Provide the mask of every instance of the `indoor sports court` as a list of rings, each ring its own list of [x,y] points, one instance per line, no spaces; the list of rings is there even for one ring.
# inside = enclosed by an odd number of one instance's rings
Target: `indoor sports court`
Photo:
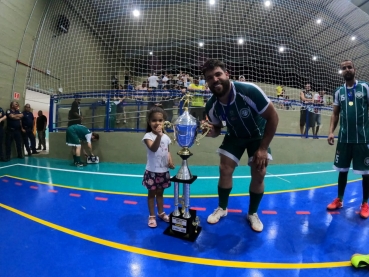
[[[229,206],[229,214],[216,225],[206,224],[206,218],[217,204],[216,186],[218,170],[216,166],[191,166],[192,172],[200,177],[191,187],[191,207],[197,211],[203,229],[196,241],[190,242],[162,234],[169,224],[158,220],[158,227],[153,229],[147,227],[147,191],[141,184],[143,166],[106,163],[88,166],[82,169],[75,169],[60,160],[40,159],[1,167],[0,206],[4,224],[0,227],[1,236],[7,240],[3,242],[1,265],[4,276],[94,276],[98,275],[121,276],[186,276],[190,275],[225,276],[232,274],[236,276],[366,276],[367,271],[353,268],[349,262],[353,253],[367,253],[367,236],[369,228],[365,221],[358,216],[361,194],[361,180],[350,174],[346,194],[347,201],[343,209],[336,212],[327,212],[326,207],[328,199],[334,198],[336,191],[336,172],[332,170],[330,163],[319,163],[300,165],[273,165],[269,167],[266,182],[266,194],[261,204],[259,213],[265,227],[262,233],[255,233],[249,227],[245,219],[248,203],[248,193],[244,188],[250,179],[248,167],[242,166],[236,170],[234,186]],[[171,187],[165,194],[165,211],[170,212],[173,208],[173,191]]]
[[[369,0],[87,0],[2,0],[0,4],[0,24],[2,28],[0,44],[0,107],[6,112],[11,101],[19,104],[20,110],[28,103],[36,119],[40,110],[47,118],[46,143],[39,155],[17,157],[16,147],[12,144],[11,161],[0,161],[0,277],[53,276],[238,276],[263,277],[286,276],[368,276],[368,267],[352,267],[351,258],[356,253],[369,255],[368,245],[369,221],[359,216],[363,195],[362,176],[349,171],[343,208],[331,211],[326,207],[337,195],[338,172],[331,167],[337,154],[336,147],[327,144],[335,90],[344,83],[341,61],[350,60],[355,64],[356,79],[369,82]],[[250,201],[249,185],[252,178],[245,153],[233,175],[233,185],[228,206],[228,215],[215,224],[207,224],[207,218],[218,205],[219,156],[216,152],[223,140],[226,128],[218,138],[204,138],[190,148],[193,154],[188,160],[188,168],[198,178],[190,187],[190,208],[197,213],[201,230],[194,242],[163,234],[170,224],[156,217],[157,228],[148,227],[148,190],[142,184],[147,158],[145,146],[142,141],[148,127],[147,112],[157,105],[166,111],[166,121],[173,123],[184,112],[184,95],[190,95],[189,112],[197,123],[208,119],[204,107],[212,95],[201,69],[207,59],[218,59],[224,61],[230,81],[252,83],[262,90],[277,110],[279,122],[275,136],[270,145],[273,158],[266,170],[264,194],[257,213],[265,227],[261,233],[254,232],[246,219]],[[99,162],[76,164],[70,148],[66,144],[66,131],[73,119],[72,106],[78,107],[77,116],[83,126],[99,134],[100,140],[92,143],[93,154],[99,157]],[[175,167],[169,171],[172,177],[178,173],[182,160],[177,153],[183,146],[179,146],[172,128],[165,129],[172,142],[169,147]],[[168,215],[175,210],[173,182],[164,192],[164,210]],[[307,90],[311,96],[311,106],[307,106],[301,97]],[[6,122],[2,144],[6,151]],[[33,128],[37,143],[39,129]],[[87,162],[83,151],[80,159]],[[337,141],[339,127],[334,132]]]

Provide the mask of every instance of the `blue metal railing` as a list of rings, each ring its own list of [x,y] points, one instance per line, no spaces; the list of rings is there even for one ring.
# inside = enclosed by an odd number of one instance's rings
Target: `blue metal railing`
[[[144,112],[141,108],[153,102],[160,102],[160,99],[176,99],[178,102],[178,114],[182,114],[183,110],[183,101],[180,100],[184,94],[180,91],[176,90],[155,90],[150,92],[146,91],[118,90],[110,90],[108,91],[98,91],[56,95],[50,97],[49,128],[49,132],[56,132],[66,130],[66,126],[58,126],[59,120],[59,114],[58,110],[62,108],[66,109],[70,108],[70,104],[61,104],[61,100],[78,98],[85,99],[96,99],[96,102],[90,103],[81,103],[79,107],[88,107],[92,109],[91,125],[90,129],[94,131],[102,131],[106,132],[117,131],[144,132],[146,128],[140,128],[140,114]],[[132,114],[136,113],[134,128],[115,128],[111,126],[110,121],[113,115],[110,111],[110,100],[116,98],[123,97],[125,96],[129,99],[134,99],[134,102],[125,102],[124,107],[134,106],[137,109]],[[292,108],[296,109],[303,106],[302,102],[298,100],[282,100],[276,97],[269,97],[272,102],[276,104],[282,105],[287,109]],[[95,127],[96,123],[95,120],[96,116],[95,112],[97,107],[105,107],[105,113],[99,117],[104,117],[104,127]],[[332,111],[332,107],[315,104],[311,104],[308,109],[319,109],[322,111]],[[212,94],[201,92],[196,92],[193,96],[203,96],[205,101],[210,98]],[[301,136],[298,134],[277,134],[283,136]],[[307,112],[306,126],[309,126],[309,117]],[[67,121],[64,121],[66,125]]]

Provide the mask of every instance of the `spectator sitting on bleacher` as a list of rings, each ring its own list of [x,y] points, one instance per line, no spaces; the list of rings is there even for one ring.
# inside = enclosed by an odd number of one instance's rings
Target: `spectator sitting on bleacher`
[[[246,82],[246,80],[244,76],[242,75],[240,76],[239,77],[239,82]]]
[[[177,86],[181,88],[184,87],[183,76],[181,76],[183,75],[179,76],[177,82]]]
[[[168,77],[167,85],[168,89],[173,89],[175,88],[176,80],[175,80],[173,75],[171,73]]]
[[[147,92],[147,82],[145,81],[143,82],[142,83],[142,84],[137,86],[136,89],[137,90],[146,90]]]
[[[200,76],[199,81],[199,85],[204,86],[205,86],[206,83],[202,76]]]

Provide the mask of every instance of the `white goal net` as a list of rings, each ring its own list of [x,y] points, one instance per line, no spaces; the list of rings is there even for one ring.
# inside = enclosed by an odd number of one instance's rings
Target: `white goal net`
[[[319,110],[323,115],[331,115],[332,92],[344,82],[339,72],[339,62],[345,59],[351,59],[355,62],[358,78],[368,80],[369,49],[368,15],[346,0],[273,0],[269,1],[255,0],[67,0],[51,0],[39,29],[30,63],[33,68],[28,74],[27,84],[30,89],[43,91],[51,94],[68,93],[96,93],[114,90],[124,90],[137,91],[126,96],[126,101],[136,102],[141,90],[146,90],[148,77],[154,73],[159,77],[158,90],[180,90],[198,81],[202,86],[201,65],[209,58],[224,60],[233,80],[243,79],[257,84],[263,89],[282,113],[296,111],[295,119],[301,106],[300,93],[308,83],[322,106]],[[164,108],[177,111],[178,98],[161,97],[158,101],[167,102]],[[134,112],[132,105],[132,117],[143,116]],[[291,129],[285,132],[295,132]]]

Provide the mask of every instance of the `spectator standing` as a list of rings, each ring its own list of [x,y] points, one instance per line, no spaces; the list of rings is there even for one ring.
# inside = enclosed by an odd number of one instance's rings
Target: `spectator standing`
[[[21,128],[23,140],[24,145],[28,154],[29,157],[33,154],[39,154],[36,150],[36,142],[35,137],[33,132],[34,126],[34,118],[33,114],[31,110],[30,104],[26,104],[24,107],[23,116],[21,120]],[[30,143],[32,145],[29,145],[29,141]]]
[[[72,104],[68,116],[68,127],[77,124],[81,124],[83,117],[82,119],[82,114],[80,109],[80,105],[81,99],[79,96],[75,96],[75,99]]]
[[[6,119],[6,115],[3,109],[1,107],[0,110],[0,161],[5,161],[3,149],[3,145],[4,131],[4,122]]]
[[[159,79],[154,72],[148,79],[149,84],[149,88],[153,89],[157,89],[159,84],[158,83]]]
[[[14,101],[12,101],[10,105],[10,109],[6,110],[7,121],[6,144],[6,156],[5,161],[9,161],[11,156],[11,151],[13,139],[14,141],[15,139],[18,158],[22,159],[24,158],[22,153],[21,138],[21,119],[23,118],[23,114],[19,110],[19,106],[18,102]]]
[[[323,95],[324,97],[324,91],[320,91],[319,93],[315,93],[314,96],[314,114],[313,125],[315,125],[315,130],[313,127],[313,139],[317,139],[319,138],[318,135],[319,129],[321,125],[321,108],[324,104]]]
[[[239,77],[239,82],[246,82],[246,80],[244,76],[242,75],[240,76]]]
[[[193,83],[189,85],[188,90],[194,94],[191,105],[194,109],[191,113],[194,117],[200,120],[204,120],[206,118],[205,107],[205,103],[203,95],[205,88],[204,86],[200,85],[199,86],[199,81],[198,79],[194,79]],[[201,114],[201,119],[200,117]]]
[[[312,110],[313,104],[313,95],[311,91],[311,86],[308,82],[305,86],[305,90],[300,92],[300,99],[302,102],[302,106],[300,112],[300,130],[301,136],[302,138],[305,133],[307,135],[310,127],[314,128],[313,123],[314,117],[313,119],[314,114]],[[308,117],[308,121],[309,125],[306,124],[307,119]],[[305,126],[305,131],[304,129]]]
[[[41,145],[43,151],[46,151],[46,135],[47,119],[46,117],[40,109],[38,112],[38,116],[36,120],[36,128],[38,136],[38,146],[37,150],[41,150]]]

